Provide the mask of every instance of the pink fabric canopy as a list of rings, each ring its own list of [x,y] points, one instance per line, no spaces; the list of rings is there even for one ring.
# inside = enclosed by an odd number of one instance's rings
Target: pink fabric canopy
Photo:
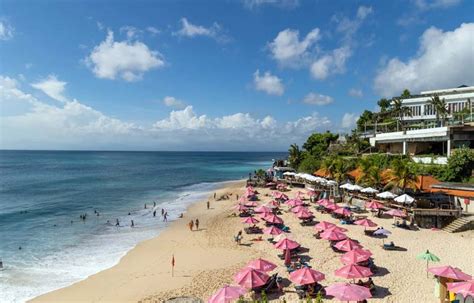
[[[300,205],[299,206],[293,207],[291,210],[291,212],[296,213],[300,211],[301,210],[308,210],[308,208],[304,206]]]
[[[369,219],[360,219],[362,220],[358,220],[354,222],[354,224],[367,227],[374,227],[378,225]]]
[[[447,289],[452,292],[463,295],[465,297],[469,296],[473,296],[474,298],[474,280],[470,280],[472,281],[459,282],[447,283]]]
[[[233,302],[233,301],[246,293],[246,291],[244,288],[236,286],[229,286],[227,285],[220,289],[209,298],[208,303],[229,303]]]
[[[370,269],[366,267],[353,264],[348,264],[339,269],[335,271],[335,275],[341,277],[349,279],[362,278],[368,277],[373,275],[373,274]]]
[[[255,212],[260,213],[266,213],[264,212],[268,213],[273,211],[268,207],[263,205],[259,206],[254,209]]]
[[[314,228],[317,230],[325,230],[332,226],[333,227],[337,226],[336,225],[332,223],[326,221],[322,221],[317,224],[316,224]]]
[[[346,239],[338,242],[333,246],[335,247],[339,250],[344,251],[351,251],[351,250],[359,248],[359,249],[363,247],[362,246],[354,240],[348,238]]]
[[[353,213],[351,211],[345,208],[338,208],[334,210],[334,213],[337,214],[345,216],[349,216]]]
[[[273,235],[278,235],[282,233],[282,230],[274,226],[270,226],[272,227],[265,228],[263,231],[263,233]]]
[[[238,210],[240,212],[246,211],[249,209],[243,205],[239,204],[235,206],[234,205],[234,209]]]
[[[303,202],[301,200],[295,199],[291,199],[284,202],[289,206],[294,207],[303,205]]]
[[[303,268],[297,270],[290,273],[290,280],[294,283],[298,285],[303,285],[312,284],[321,280],[325,279],[325,275],[324,274],[320,272],[307,267],[301,267]]]
[[[277,201],[273,200],[271,201],[267,203],[265,203],[269,206],[274,206],[272,207],[276,208],[280,207],[280,205]]]
[[[264,285],[267,281],[268,281],[269,277],[265,272],[251,268],[246,267],[239,272],[234,276],[234,281],[241,286],[247,289],[252,289],[256,287]]]
[[[300,244],[295,241],[291,240],[287,238],[283,238],[285,239],[282,239],[276,243],[274,245],[275,248],[282,250],[289,249],[289,250],[294,249],[300,246]]]
[[[255,224],[259,222],[260,221],[252,217],[245,217],[247,218],[243,218],[241,221],[242,223],[249,224]]]
[[[396,209],[392,209],[383,213],[391,216],[393,216],[402,218],[406,217],[406,215],[403,211]]]
[[[327,199],[321,199],[316,202],[316,203],[322,206],[326,206],[328,203],[332,203]]]
[[[334,211],[338,209],[340,207],[334,203],[328,203],[325,207],[326,209]]]
[[[356,249],[346,252],[340,259],[343,264],[354,264],[368,260],[371,256],[372,254],[369,250],[365,250],[357,248]]]
[[[346,239],[347,237],[344,233],[330,230],[326,230],[320,234],[320,237],[323,239],[335,241]]]
[[[246,207],[254,207],[258,206],[258,203],[254,201],[249,201],[244,204]]]
[[[276,224],[283,224],[283,220],[279,217],[276,215],[272,213],[269,213],[268,215],[263,218],[263,219],[269,223]]]
[[[248,268],[251,268],[266,272],[271,271],[277,267],[276,265],[266,260],[259,258],[260,259],[256,259],[250,262],[247,265]]]
[[[311,190],[308,190],[307,193],[308,196],[312,197],[317,195],[315,191]]]
[[[329,226],[326,230],[336,231],[337,232],[341,232],[343,233],[348,231],[348,230],[342,227],[340,227],[335,225],[333,226]]]
[[[330,296],[333,296],[337,299],[341,301],[361,301],[372,297],[369,289],[363,286],[353,284],[345,283],[337,283],[332,285],[325,288],[326,294]]]
[[[448,266],[441,266],[439,267],[432,267],[428,269],[428,273],[429,272],[437,276],[449,278],[456,280],[460,280],[465,281],[473,279],[470,275],[466,274],[459,269],[454,267]]]
[[[299,219],[308,219],[313,217],[313,213],[310,211],[306,209],[304,209],[300,211],[295,214]]]
[[[366,205],[367,208],[372,209],[380,209],[384,207],[384,205],[376,201],[372,200],[373,201],[368,202]]]

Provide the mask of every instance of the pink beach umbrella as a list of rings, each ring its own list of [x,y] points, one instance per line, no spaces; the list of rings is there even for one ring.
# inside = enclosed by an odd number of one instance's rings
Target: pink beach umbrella
[[[269,214],[263,218],[266,222],[274,224],[283,224],[284,221],[279,217],[276,215],[272,213]]]
[[[276,243],[274,245],[275,248],[282,250],[288,249],[291,250],[296,248],[300,246],[300,244],[295,241],[292,240],[287,238],[283,238],[285,239],[282,239]]]
[[[349,251],[356,249],[361,249],[362,247],[360,244],[355,241],[351,239],[348,238],[346,239],[338,242],[333,246],[339,250],[348,252]]]
[[[255,212],[260,213],[269,213],[273,211],[268,207],[263,205],[259,206],[254,209]]]
[[[325,279],[325,275],[322,273],[318,271],[312,269],[308,267],[301,267],[303,268],[297,270],[290,273],[290,280],[294,283],[298,285],[303,285],[312,284]]]
[[[347,229],[334,225],[335,226],[331,226],[326,229],[327,230],[329,230],[343,233],[348,231]]]
[[[267,216],[273,213],[269,212],[262,212],[257,215],[262,219],[263,219]]]
[[[234,209],[240,212],[243,212],[248,210],[248,208],[243,205],[239,204],[235,206],[234,205]]]
[[[330,230],[326,230],[320,234],[320,238],[333,241],[337,241],[346,239],[347,237],[344,233]]]
[[[234,276],[234,281],[241,286],[247,289],[252,289],[263,285],[268,281],[269,277],[266,273],[260,270],[255,269],[251,268],[244,268]]]
[[[321,230],[320,231],[328,229],[330,227],[335,227],[336,225],[332,223],[326,221],[322,221],[317,224],[316,224],[314,228],[317,230]]]
[[[337,214],[344,216],[346,216],[346,217],[351,215],[352,213],[351,211],[345,208],[338,208],[334,210],[334,213]]]
[[[262,271],[267,272],[271,271],[277,267],[276,265],[266,260],[260,258],[252,261],[247,264],[247,267],[250,268],[256,269]]]
[[[313,197],[317,195],[315,191],[311,190],[308,190],[306,194],[310,197]]]
[[[300,211],[295,214],[299,219],[308,219],[314,217],[312,212],[306,209],[304,209]]]
[[[373,275],[373,274],[369,268],[367,267],[362,266],[354,264],[348,264],[335,271],[335,275],[341,277],[348,279],[352,279],[369,277]]]
[[[295,196],[295,199],[301,200],[305,198],[304,195],[306,194],[300,191],[299,190]]]
[[[374,227],[378,225],[369,219],[360,219],[362,220],[358,220],[354,222],[354,224],[366,227]]]
[[[448,266],[441,266],[439,267],[432,267],[428,269],[428,273],[429,272],[437,276],[454,279],[454,280],[458,280],[465,281],[473,279],[470,275],[466,274],[459,269],[454,267]]]
[[[237,286],[229,286],[227,285],[220,289],[209,298],[208,303],[228,303],[233,302],[233,301],[246,293],[246,291],[244,288]]]
[[[273,200],[267,203],[266,204],[267,207],[274,208],[279,208],[280,206],[280,205],[277,201]]]
[[[282,230],[274,226],[270,226],[270,227],[264,229],[263,232],[265,234],[274,235],[278,235],[282,234]]]
[[[316,202],[316,203],[320,205],[325,207],[326,206],[331,203],[328,199],[321,199]]]
[[[385,206],[383,204],[373,200],[369,202],[366,205],[367,208],[372,209],[381,209]]]
[[[288,200],[288,196],[278,191],[276,191],[272,193],[273,197],[277,199],[279,199]]]
[[[291,210],[291,212],[296,213],[302,210],[308,210],[307,207],[300,205],[299,206],[293,207]]]
[[[465,297],[470,296],[474,297],[474,280],[470,280],[470,281],[461,282],[457,282],[447,283],[447,289],[452,292],[454,293],[463,295]]]
[[[258,203],[254,201],[249,201],[245,203],[244,206],[249,207],[254,207],[258,206]]]
[[[369,250],[365,250],[357,248],[356,249],[346,252],[340,259],[343,264],[355,264],[368,260],[371,256],[372,254]]]
[[[339,205],[338,207],[335,203],[329,203],[324,207],[328,210],[334,211],[338,209],[339,209]]]
[[[301,200],[295,199],[290,199],[285,202],[288,206],[293,207],[299,206],[303,205],[303,202]]]
[[[241,220],[241,222],[245,224],[255,224],[259,222],[260,221],[252,217],[247,217]]]
[[[383,213],[391,216],[403,218],[407,216],[406,215],[403,211],[396,209],[392,209]]]
[[[241,203],[244,203],[248,201],[246,197],[244,195],[240,197],[238,201]]]
[[[360,301],[365,300],[372,297],[369,289],[363,286],[347,283],[336,283],[332,285],[325,288],[326,294],[330,296],[334,296],[337,299],[341,301]]]

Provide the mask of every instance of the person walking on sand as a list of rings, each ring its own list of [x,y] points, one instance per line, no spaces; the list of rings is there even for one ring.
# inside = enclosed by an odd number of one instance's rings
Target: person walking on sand
[[[163,221],[166,222],[167,222],[167,218],[168,214],[167,212],[164,212],[163,218],[164,217]]]
[[[239,198],[239,195],[237,193],[236,195],[236,200],[240,199]]]
[[[135,220],[131,220],[131,227],[134,227],[135,226],[134,221]]]
[[[196,230],[199,230],[199,221],[197,218],[195,221]]]
[[[188,224],[188,226],[191,232],[192,230],[193,232],[194,222],[192,219]]]
[[[163,207],[161,210],[161,215],[164,216],[164,213],[165,211]]]
[[[207,201],[207,208],[209,211],[210,207],[210,201]]]
[[[116,224],[114,225],[118,227],[119,225],[120,227],[119,219],[116,219]]]
[[[216,198],[216,193],[215,191],[213,198],[214,196],[214,201]]]

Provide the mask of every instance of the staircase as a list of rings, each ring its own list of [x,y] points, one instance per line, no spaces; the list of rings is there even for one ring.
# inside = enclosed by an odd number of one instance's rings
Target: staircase
[[[465,217],[461,217],[456,219],[452,222],[443,228],[441,229],[443,230],[450,233],[459,232],[467,230],[474,229],[474,216],[469,216]]]

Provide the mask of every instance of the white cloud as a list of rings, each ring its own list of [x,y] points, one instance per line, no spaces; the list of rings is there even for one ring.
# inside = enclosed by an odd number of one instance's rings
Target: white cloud
[[[344,129],[348,130],[354,128],[359,117],[359,115],[352,113],[345,113],[342,118],[341,123],[341,127]]]
[[[285,89],[281,79],[267,71],[261,77],[258,69],[254,74],[254,85],[256,90],[263,91],[270,95],[276,95],[280,96],[284,93],[284,89]]]
[[[354,97],[359,98],[363,97],[363,93],[361,89],[351,88],[348,93],[350,96]]]
[[[133,26],[124,26],[120,28],[120,32],[123,33],[125,33],[128,40],[130,40],[136,38],[140,32],[142,31],[137,28]]]
[[[165,63],[161,54],[157,51],[150,50],[147,45],[139,41],[122,41],[120,42],[114,41],[113,31],[109,31],[105,40],[95,47],[90,54],[85,60],[86,64],[91,68],[96,77],[106,79],[115,79],[119,77],[126,81],[136,81],[142,78],[144,73],[152,69],[162,67]]]
[[[334,100],[332,97],[325,95],[310,92],[303,98],[303,102],[307,104],[316,105],[327,105],[333,102]]]
[[[174,97],[170,96],[166,96],[163,100],[163,102],[166,106],[171,107],[178,109],[182,109],[186,107],[186,105],[180,100]]]
[[[266,5],[271,5],[283,8],[294,8],[298,6],[299,6],[299,0],[243,0],[244,5],[246,8],[253,9]]]
[[[229,38],[222,33],[222,27],[217,23],[213,23],[213,25],[209,27],[205,27],[200,25],[193,24],[186,19],[188,18],[181,18],[180,23],[181,21],[181,29],[173,34],[182,37],[195,38],[193,37],[203,36],[212,38],[219,42],[228,42]]]
[[[302,40],[300,40],[299,31],[290,29],[289,28],[279,32],[275,39],[268,45],[273,58],[279,63],[284,66],[299,66],[305,63],[309,58],[315,44],[321,37],[319,28],[315,28],[308,33]]]
[[[356,14],[355,18],[352,19],[345,16],[336,14],[337,15],[332,16],[332,21],[336,23],[336,31],[344,35],[343,40],[345,40],[345,43],[353,43],[353,38],[355,34],[359,29],[367,18],[367,17],[373,13],[373,8],[365,6],[359,6]]]
[[[348,46],[343,46],[343,47],[335,49],[330,53],[323,56],[319,58],[313,62],[310,68],[311,75],[315,78],[321,80],[325,79],[329,76],[335,74],[341,74],[345,72],[345,64],[348,58],[352,55],[352,49]]]
[[[160,30],[152,26],[150,26],[146,28],[147,31],[153,35],[156,35],[160,33]]]
[[[366,18],[369,15],[373,13],[373,11],[372,7],[363,6],[359,6],[357,12],[357,18],[362,20]]]
[[[67,83],[63,81],[58,80],[56,76],[54,75],[49,75],[48,77],[36,83],[31,84],[32,86],[33,87],[42,91],[51,98],[61,102],[67,102],[68,100],[64,95],[65,87]]]
[[[0,20],[0,40],[1,40],[5,41],[10,39],[13,38],[14,33],[14,29],[8,22],[4,20]]]
[[[378,72],[374,80],[374,87],[377,92],[383,96],[390,97],[401,93],[406,88],[415,93],[426,89],[445,88],[456,87],[462,84],[470,84],[474,83],[474,72],[471,70],[474,65],[473,48],[474,42],[474,23],[464,23],[453,31],[443,31],[434,27],[427,29],[420,38],[420,43],[419,48],[415,56],[405,61],[395,58],[390,59]]]
[[[175,130],[186,129],[198,129],[206,127],[208,125],[209,121],[206,115],[196,116],[193,110],[193,106],[187,106],[185,109],[181,110],[172,111],[167,119],[160,120],[155,122],[153,126],[157,129]]]
[[[462,1],[460,0],[414,0],[415,5],[420,9],[425,10],[430,9],[441,8],[445,8],[452,7],[457,5]]]

